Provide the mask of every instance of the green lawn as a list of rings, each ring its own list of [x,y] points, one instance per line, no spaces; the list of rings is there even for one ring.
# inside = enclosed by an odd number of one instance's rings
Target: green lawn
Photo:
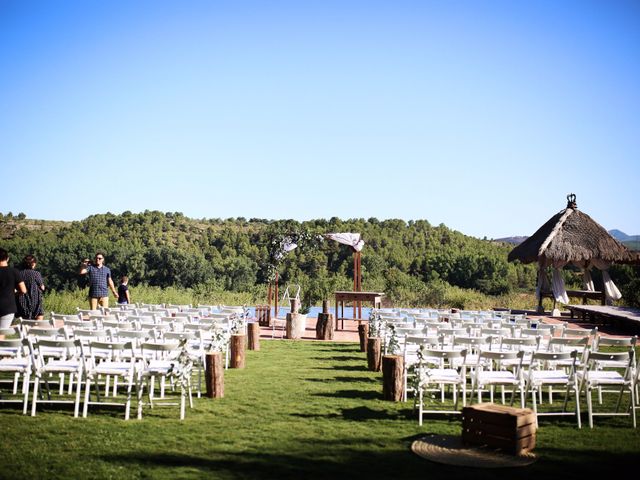
[[[179,422],[177,406],[146,410],[143,420],[123,421],[121,411],[91,411],[87,419],[74,419],[70,408],[43,409],[35,418],[23,416],[15,405],[1,408],[0,477],[16,479],[51,478],[269,478],[421,478],[438,479],[467,478],[495,478],[497,473],[516,475],[518,479],[537,478],[587,478],[626,468],[636,469],[640,451],[640,433],[632,428],[630,418],[596,418],[596,428],[578,430],[571,418],[546,418],[541,420],[536,451],[541,458],[530,467],[500,471],[450,467],[429,462],[410,452],[411,441],[424,433],[460,434],[460,416],[430,417],[420,428],[409,404],[382,401],[381,374],[367,371],[365,355],[355,343],[332,343],[297,341],[262,341],[260,351],[247,351],[246,369],[225,370],[225,397],[221,399],[195,399],[195,409],[187,411],[186,421]]]

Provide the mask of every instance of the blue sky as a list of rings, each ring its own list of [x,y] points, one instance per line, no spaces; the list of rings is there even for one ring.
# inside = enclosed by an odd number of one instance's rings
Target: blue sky
[[[529,235],[565,205],[567,193],[576,193],[578,207],[608,229],[618,228],[630,234],[640,234],[639,193],[640,163],[640,3],[636,1],[329,1],[116,1],[100,2],[0,0],[0,159],[4,172],[0,212],[23,212],[32,219],[78,220],[97,213],[154,210],[180,212],[192,218],[378,218],[425,219],[479,237]]]

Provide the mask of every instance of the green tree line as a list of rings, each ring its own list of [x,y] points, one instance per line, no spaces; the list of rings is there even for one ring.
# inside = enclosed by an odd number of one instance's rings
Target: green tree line
[[[490,295],[502,295],[520,291],[532,291],[535,287],[535,266],[506,262],[512,245],[470,237],[441,225],[433,226],[427,221],[379,220],[375,218],[343,220],[336,218],[305,221],[233,218],[229,219],[191,219],[178,212],[146,211],[142,213],[98,214],[77,222],[49,222],[6,215],[0,218],[1,245],[10,252],[14,266],[25,254],[34,254],[49,288],[58,291],[76,289],[80,285],[77,270],[80,260],[102,250],[106,256],[106,263],[116,276],[127,275],[132,285],[141,285],[241,292],[262,290],[270,279],[269,264],[273,239],[292,232],[304,232],[308,237],[334,232],[358,232],[366,242],[362,254],[362,289],[384,291],[393,304],[439,306],[446,288],[455,287]],[[301,245],[285,256],[277,267],[281,284],[300,283],[305,304],[316,304],[337,289],[351,289],[353,274],[353,253],[349,247],[330,240]],[[637,281],[637,269],[621,266],[622,288]],[[568,271],[568,284],[575,280]]]

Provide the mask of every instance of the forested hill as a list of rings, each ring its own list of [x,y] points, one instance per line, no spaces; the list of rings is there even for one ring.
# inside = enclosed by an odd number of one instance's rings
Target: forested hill
[[[364,219],[342,220],[335,218],[303,222],[256,219],[190,219],[179,213],[145,211],[144,213],[98,214],[76,222],[52,222],[2,215],[0,222],[1,245],[10,252],[14,266],[26,254],[35,254],[39,268],[51,289],[75,288],[78,284],[77,268],[81,259],[102,250],[115,277],[126,273],[133,284],[192,287],[203,285],[226,290],[245,291],[267,284],[271,242],[289,232],[304,232],[311,235],[335,232],[360,232],[365,242],[362,258],[363,290],[384,290],[391,298],[398,297],[402,290],[424,291],[427,284],[443,283],[493,294],[504,293],[517,288],[532,288],[535,278],[533,267],[507,263],[510,245],[473,238],[452,230],[443,225],[433,226],[424,220],[415,221]],[[317,245],[303,244],[285,257],[278,269],[281,283],[295,282],[305,286],[307,301],[316,302],[335,288],[352,288],[353,253],[349,247],[326,239]]]

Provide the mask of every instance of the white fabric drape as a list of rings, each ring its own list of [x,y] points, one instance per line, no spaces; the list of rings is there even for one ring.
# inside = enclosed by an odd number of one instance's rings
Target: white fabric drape
[[[361,238],[361,234],[357,233],[329,233],[324,236],[328,238],[343,244],[351,246],[356,252],[360,252],[364,246],[364,242]]]
[[[590,272],[588,268],[584,268],[583,271],[583,286],[585,290],[590,291],[595,291],[595,289],[593,281]]]
[[[612,301],[618,300],[622,297],[621,293],[610,277],[608,270],[603,270],[602,272],[603,282],[605,294],[606,299]]]
[[[552,276],[552,289],[556,302],[565,304],[569,304],[569,299],[565,288],[563,279],[561,271],[559,268],[554,268]]]

